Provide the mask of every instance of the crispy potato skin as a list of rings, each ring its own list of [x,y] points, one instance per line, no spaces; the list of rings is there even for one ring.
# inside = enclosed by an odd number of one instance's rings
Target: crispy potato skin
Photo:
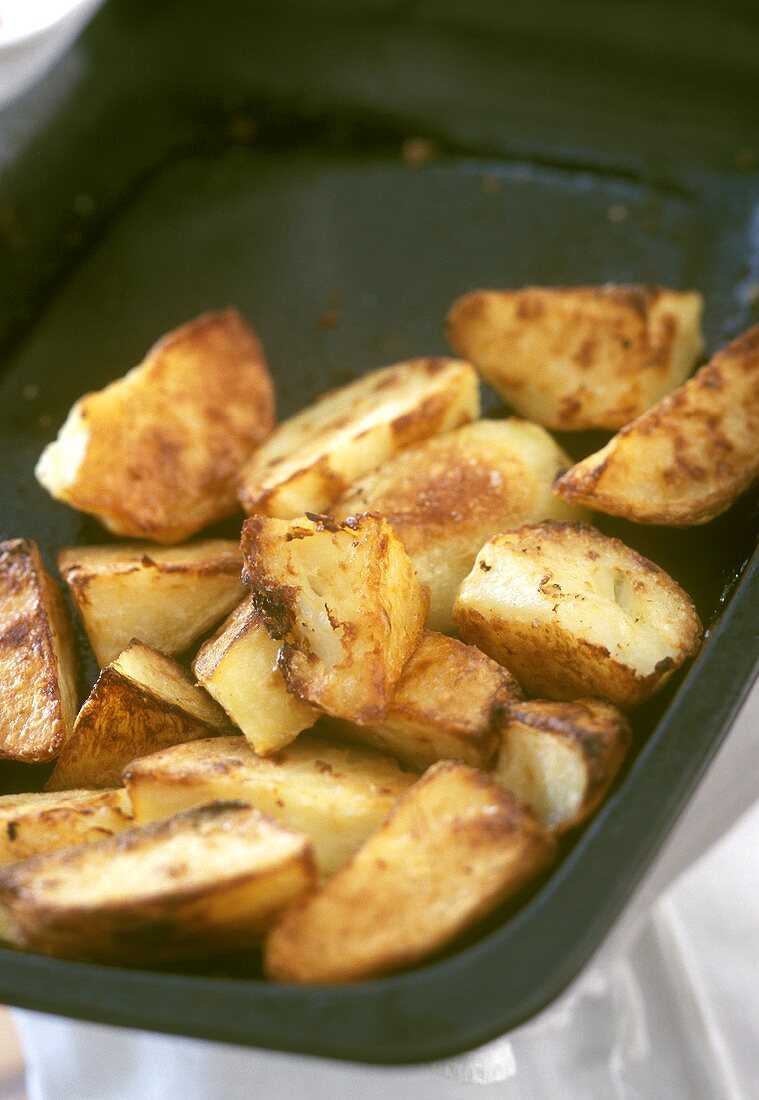
[[[197,687],[185,669],[174,660],[134,641],[115,662],[103,669],[89,696],[77,716],[72,736],[58,760],[46,787],[49,792],[87,787],[94,788],[112,787],[120,784],[122,768],[135,758],[171,745],[229,731],[229,723],[222,709]],[[138,673],[134,673],[126,662],[136,654],[149,664],[152,674],[148,682]],[[197,704],[191,710],[186,699],[197,696]]]
[[[380,464],[401,449],[427,437],[450,430],[476,418],[479,413],[479,393],[476,373],[469,363],[444,358],[415,359],[374,371],[345,386],[322,395],[313,405],[278,426],[266,443],[254,454],[241,472],[239,494],[244,511],[287,519],[309,512],[325,512],[353,481]]]
[[[417,648],[407,662],[383,721],[377,725],[355,725],[340,722],[338,729],[342,736],[371,745],[394,756],[405,764],[420,771],[442,759],[460,760],[475,767],[485,768],[492,763],[500,744],[501,732],[506,723],[510,704],[522,698],[521,688],[511,674],[475,647],[432,631],[425,631]]]
[[[510,705],[508,721],[504,730],[493,777],[531,808],[543,825],[558,835],[581,824],[595,811],[604,799],[622,764],[631,744],[632,731],[625,717],[615,706],[597,699],[582,699],[569,702],[544,700],[518,701]],[[574,791],[566,791],[570,780],[566,761],[571,760],[579,780]],[[558,787],[562,802],[553,793]]]
[[[180,654],[198,637],[219,622],[246,595],[241,579],[242,560],[238,545],[234,540],[199,540],[181,547],[161,547],[148,543],[66,548],[58,554],[59,571],[67,584],[101,668],[114,661],[134,637],[168,655]]]
[[[314,724],[320,713],[288,692],[282,673],[277,666],[279,643],[270,638],[251,597],[247,597],[232,613],[214,636],[205,643],[193,662],[193,670],[198,681],[225,710],[229,717],[241,730],[255,751],[263,756],[278,751],[293,741],[300,732]]]
[[[4,796],[0,797],[0,865],[21,861],[66,847],[97,841],[129,827],[132,822],[130,804],[125,791],[121,789],[101,791],[71,791],[61,795],[48,793]]]
[[[367,748],[336,744],[308,731],[284,750],[266,758],[258,757],[242,737],[223,737],[183,744],[131,762],[123,773],[137,823],[153,821],[215,799],[241,799],[290,827],[307,834],[313,842],[320,874],[327,877],[339,869],[389,812],[397,798],[415,781],[417,775],[402,770],[395,760]]]
[[[388,818],[338,874],[317,892],[289,910],[268,936],[265,945],[265,972],[279,981],[320,983],[354,981],[389,973],[431,956],[543,871],[555,856],[555,843],[530,812],[484,774],[459,763],[443,762],[434,765],[398,802]]]
[[[242,803],[215,803],[178,815],[170,820],[122,832],[97,843],[61,850],[0,871],[0,903],[4,908],[13,944],[25,949],[57,957],[135,966],[253,946],[279,912],[311,889],[315,879],[313,852],[306,838],[285,828]]]
[[[405,663],[420,638],[427,613],[427,599],[404,547],[383,516],[371,513],[336,522],[329,517],[312,515],[291,522],[253,515],[245,522],[242,535],[245,575],[255,605],[270,636],[282,641],[278,660],[288,688],[297,698],[335,717],[357,722],[371,722],[383,717]]]
[[[69,624],[58,588],[44,568],[38,547],[32,540],[14,539],[0,543],[0,757],[29,762],[43,762],[56,757],[71,736],[77,704],[76,663]]]
[[[512,418],[499,421],[480,420],[407,449],[352,486],[330,511],[340,520],[357,512],[376,511],[386,516],[411,557],[421,583],[431,591],[427,627],[446,633],[452,630],[451,612],[458,586],[470,570],[478,551],[489,537],[524,523],[551,518],[559,520],[581,520],[587,518],[584,511],[557,507],[552,485],[560,472],[566,469],[570,459],[541,426]]]
[[[237,311],[231,309],[202,316],[175,330],[156,343],[139,366],[101,391],[86,395],[74,405],[56,441],[47,447],[36,468],[37,479],[52,495],[78,509],[95,515],[107,528],[117,534],[169,543],[179,542],[237,509],[235,479],[241,466],[270,431],[274,422],[274,390],[259,340]]]
[[[585,696],[605,698],[625,710],[637,706],[661,687],[670,674],[697,650],[703,630],[690,598],[664,571],[620,542],[586,526],[547,522],[523,527],[492,539],[479,554],[473,569],[462,585],[454,610],[454,621],[461,636],[510,669],[529,695],[570,700]]]
[[[447,334],[452,347],[472,361],[483,376],[520,414],[548,427],[560,430],[596,428],[616,429],[633,419],[688,377],[704,347],[699,326],[704,301],[698,292],[675,292],[662,287],[604,286],[564,288],[530,287],[513,291],[475,291],[458,300],[448,313]]]
[[[716,354],[694,377],[624,428],[605,447],[575,465],[557,481],[555,489],[565,500],[640,523],[683,526],[704,524],[722,513],[759,477],[759,324]]]

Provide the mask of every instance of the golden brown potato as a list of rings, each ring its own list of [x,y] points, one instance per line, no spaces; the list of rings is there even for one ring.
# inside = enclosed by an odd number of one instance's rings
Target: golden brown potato
[[[620,542],[589,527],[547,522],[523,527],[490,540],[478,555],[474,568],[462,584],[454,610],[454,621],[462,637],[508,667],[529,695],[571,700],[586,696],[606,698],[624,709],[638,705],[661,687],[672,672],[697,650],[702,627],[689,597],[664,571]]]
[[[238,544],[230,540],[204,540],[178,547],[158,547],[147,544],[124,544],[63,549],[58,556],[59,569],[70,590],[101,668],[113,661],[134,637],[168,655],[180,654],[197,638],[211,628],[243,598],[245,591],[241,579],[242,560]]]
[[[309,512],[324,512],[350,483],[380,464],[402,448],[427,437],[447,431],[478,417],[479,395],[476,371],[467,363],[441,358],[413,360],[372,372],[343,387],[322,395],[314,404],[278,426],[269,439],[247,462],[240,477],[240,499],[246,511],[288,519]]]
[[[127,828],[132,824],[130,804],[125,789],[99,791],[71,791],[64,793],[35,793],[0,796],[0,864],[16,862],[63,848],[97,841]]]
[[[726,510],[759,476],[759,324],[719,352],[689,381],[619,432],[606,446],[571,468],[556,484],[556,489],[565,499],[640,523],[685,526],[706,523]]]
[[[339,524],[327,517],[309,516],[291,522],[260,516],[249,517],[243,528],[242,541],[247,583],[270,636],[283,640],[278,661],[289,690],[300,699],[336,717],[367,723],[382,718],[406,661],[419,641],[427,612],[427,600],[403,545],[383,517],[370,514],[352,517]]]
[[[237,311],[227,310],[202,316],[168,334],[150,349],[143,363],[99,392],[88,394],[75,403],[56,440],[45,449],[35,469],[39,482],[56,498],[97,517],[111,532],[166,543],[179,542],[237,509],[235,479],[240,468],[271,429],[274,421],[274,390],[259,340]]]
[[[301,731],[313,725],[319,715],[318,711],[304,703],[288,692],[282,673],[277,666],[279,643],[270,638],[249,596],[229,617],[214,637],[204,644],[193,663],[193,670],[199,682],[223,708],[257,753],[264,755],[280,750],[293,741]]]
[[[521,699],[520,687],[508,671],[474,647],[435,632],[425,631],[419,645],[407,662],[384,719],[379,724],[359,726],[344,722],[330,724],[344,737],[371,745],[392,755],[404,763],[420,771],[441,759],[460,760],[475,767],[486,767],[492,762],[500,744],[501,733],[506,724],[509,703]]]
[[[401,799],[382,826],[329,883],[284,914],[265,943],[265,967],[269,976],[281,981],[322,983],[351,981],[383,975],[431,956],[546,869],[556,852],[553,840],[526,808],[484,774],[459,763],[443,762],[434,765]]]
[[[0,542],[0,757],[30,762],[47,761],[57,756],[71,735],[77,706],[76,665],[68,621],[57,586],[45,570],[37,545],[32,540],[14,539]]]
[[[608,286],[596,287],[549,288],[533,287],[509,291],[475,291],[458,300],[449,312],[447,332],[451,345],[473,362],[483,377],[521,414],[548,427],[563,430],[622,427],[689,376],[703,348],[700,325],[704,299],[697,292],[677,292],[659,287]]]
[[[307,732],[281,752],[265,759],[256,755],[242,736],[190,742],[131,762],[123,773],[136,821],[140,824],[165,818],[181,810],[215,799],[240,799],[312,838],[321,875],[332,875],[382,821],[398,797],[417,777],[405,771],[393,760],[367,748],[335,744]]]
[[[512,704],[493,775],[494,779],[530,807],[544,826],[558,835],[586,820],[603,801],[624,759],[631,741],[631,730],[625,718],[617,708],[600,700],[585,699],[572,702],[542,701],[520,702]]]
[[[135,640],[103,671],[76,718],[73,734],[59,758],[45,789],[51,791],[119,786],[123,767],[136,757],[178,743],[229,731],[230,725],[222,709],[200,688],[196,687],[187,671],[174,660]]]
[[[331,511],[339,520],[357,512],[376,511],[387,517],[413,561],[420,581],[431,592],[427,627],[447,633],[452,630],[451,613],[458,586],[471,569],[477,552],[488,538],[525,522],[545,519],[580,520],[587,518],[585,512],[556,507],[557,498],[551,490],[557,475],[568,466],[569,458],[542,427],[513,418],[500,421],[479,421],[407,449],[350,488]]]
[[[127,831],[93,844],[65,849],[0,870],[0,901],[13,945],[45,955],[134,966],[252,947],[281,911],[311,889],[315,878],[312,848],[306,839],[241,803],[215,803],[178,815],[170,820]]]

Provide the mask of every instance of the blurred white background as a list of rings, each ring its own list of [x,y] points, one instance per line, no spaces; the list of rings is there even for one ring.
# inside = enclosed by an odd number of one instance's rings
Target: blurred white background
[[[46,72],[64,51],[104,0],[0,0],[0,106],[22,92]]]

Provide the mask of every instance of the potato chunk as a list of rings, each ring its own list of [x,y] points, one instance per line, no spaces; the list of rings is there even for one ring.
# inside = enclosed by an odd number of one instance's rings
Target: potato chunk
[[[230,725],[222,709],[200,688],[196,687],[187,671],[174,660],[135,640],[103,671],[77,716],[72,737],[58,760],[46,787],[49,792],[85,787],[99,788],[118,786],[124,766],[136,757],[170,745],[229,731]]]
[[[477,767],[486,767],[492,762],[500,744],[501,731],[506,725],[509,703],[521,699],[520,687],[509,672],[476,648],[435,632],[425,631],[420,644],[407,662],[385,717],[380,724],[359,726],[344,722],[334,725],[342,735],[352,740],[369,744],[389,753],[404,763],[420,771],[440,759],[456,759]]]
[[[23,949],[64,958],[134,965],[200,956],[253,946],[281,911],[312,888],[314,877],[313,855],[308,841],[242,803],[215,803],[178,815],[170,820],[127,831],[96,843],[54,852],[0,871],[0,898],[12,942]]]
[[[478,555],[474,568],[462,585],[454,610],[454,621],[462,636],[508,667],[530,695],[571,700],[585,695],[606,698],[624,709],[638,705],[662,686],[671,673],[698,649],[702,628],[690,598],[664,571],[620,542],[589,527],[547,522],[523,527],[490,540]]]
[[[633,419],[688,377],[703,349],[700,324],[704,301],[698,292],[677,292],[659,287],[610,286],[555,288],[533,287],[510,291],[475,291],[456,301],[448,316],[448,338],[453,347],[473,362],[481,374],[519,413],[546,426],[562,430],[594,428],[616,429]]]
[[[554,841],[529,811],[485,775],[457,762],[442,762],[433,766],[400,800],[383,825],[328,884],[286,913],[270,934],[265,945],[265,969],[271,978],[286,981],[322,983],[352,981],[373,977],[416,963],[435,953],[543,871],[555,855]]]
[[[511,707],[493,775],[494,779],[528,805],[545,827],[558,834],[578,825],[590,816],[604,799],[629,748],[631,737],[629,724],[617,708],[599,700],[585,699],[572,702],[536,701],[515,703]]]
[[[556,484],[556,491],[567,500],[640,523],[680,526],[704,524],[722,513],[759,475],[759,324],[720,351],[689,381],[619,432],[606,446],[571,468]]]
[[[258,757],[242,737],[229,737],[186,743],[131,762],[123,773],[137,823],[151,822],[213,799],[240,799],[312,838],[321,875],[334,874],[384,818],[400,794],[416,779],[416,775],[403,771],[396,762],[370,749],[334,744],[308,732],[283,751],[269,758]]]
[[[193,663],[193,670],[199,682],[223,707],[257,753],[265,755],[283,748],[317,720],[320,713],[289,693],[277,662],[280,644],[269,636],[249,596],[229,617],[214,637],[204,644]]]
[[[205,315],[171,332],[151,348],[142,364],[100,391],[86,395],[75,403],[56,441],[47,446],[36,467],[37,479],[54,497],[95,516],[113,533],[168,543],[178,542],[237,509],[235,479],[240,468],[273,426],[274,400],[272,383],[258,338],[235,309]]]
[[[383,517],[370,514],[351,517],[340,525],[327,517],[310,516],[291,522],[260,516],[249,517],[243,528],[242,545],[246,566],[246,579],[269,635],[282,641],[279,663],[289,690],[300,699],[336,717],[365,723],[383,717],[404,665],[419,640],[427,612],[427,600],[403,545]]]
[[[0,542],[0,757],[30,762],[47,761],[57,756],[71,735],[77,705],[76,666],[70,629],[58,588],[44,568],[38,547],[32,540],[14,539]]]
[[[245,591],[241,579],[242,560],[238,544],[230,540],[205,540],[179,547],[159,547],[143,544],[96,546],[63,549],[58,556],[59,569],[70,590],[101,668],[113,661],[134,637],[168,655],[180,654],[198,637],[217,623],[243,598]]]
[[[514,418],[501,421],[479,421],[406,450],[350,488],[331,511],[339,519],[357,512],[376,511],[386,516],[411,557],[420,580],[430,591],[429,629],[448,632],[452,629],[451,614],[457,589],[473,565],[476,554],[488,538],[525,522],[547,519],[580,520],[587,517],[579,511],[556,507],[557,498],[551,490],[556,477],[570,460],[543,428]]]
[[[240,480],[240,499],[246,511],[288,519],[310,511],[323,513],[350,483],[377,466],[404,447],[432,435],[448,431],[477,417],[480,408],[477,375],[468,363],[440,358],[412,360],[369,373],[348,385],[322,395],[314,404],[281,424],[244,467]]]
[[[97,841],[131,826],[131,807],[124,789],[100,791],[79,790],[62,793],[35,793],[0,796],[0,864],[16,862],[63,848]]]

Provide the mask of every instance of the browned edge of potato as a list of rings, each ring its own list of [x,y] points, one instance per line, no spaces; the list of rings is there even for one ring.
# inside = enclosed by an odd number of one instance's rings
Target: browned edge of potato
[[[632,731],[624,715],[612,704],[596,699],[582,699],[573,701],[538,700],[515,702],[509,707],[509,719],[503,732],[500,749],[492,777],[529,806],[543,825],[557,835],[581,824],[597,809],[606,796],[625,758],[632,740]]]
[[[104,840],[44,855],[0,870],[0,906],[13,945],[45,955],[134,966],[252,947],[281,911],[312,889],[315,877],[312,847],[305,836],[287,829],[242,802],[217,802],[180,814],[168,820],[122,832]]]
[[[670,674],[698,649],[703,630],[691,600],[667,573],[617,539],[608,537],[591,527],[547,522],[523,527],[490,540],[479,553],[474,568],[462,584],[454,610],[454,621],[461,636],[510,669],[528,695],[568,700],[589,696],[604,698],[627,710],[638,705],[663,686]]]
[[[621,430],[604,448],[579,462],[558,479],[555,489],[565,500],[639,523],[686,527],[707,523],[724,512],[759,477],[759,324],[721,350],[685,384]]]
[[[412,559],[420,581],[431,592],[427,627],[447,633],[452,631],[451,615],[457,588],[472,567],[476,554],[489,537],[527,522],[549,519],[579,521],[588,518],[586,510],[570,508],[551,491],[556,478],[569,462],[568,456],[542,427],[512,417],[502,420],[479,420],[406,449],[353,485],[330,510],[338,520],[359,512],[376,511],[386,516]]]
[[[404,665],[419,640],[428,610],[427,598],[404,547],[384,517],[371,513],[347,518],[343,523],[313,514],[291,521],[253,515],[243,524],[242,541],[246,580],[268,633],[281,642],[278,661],[289,690],[301,700],[333,716],[359,722],[371,722],[383,717]]]
[[[202,646],[191,667],[199,683],[223,708],[257,753],[264,755],[281,750],[318,719],[319,712],[289,692],[277,663],[280,644],[270,637],[254,604],[253,598],[249,596],[231,614],[212,638]]]
[[[74,790],[65,792],[16,794],[0,796],[0,865],[21,861],[62,848],[96,841],[129,827],[132,823],[131,806],[125,789],[107,790]]]
[[[402,792],[416,780],[416,774],[404,771],[394,759],[366,747],[334,743],[309,731],[284,750],[265,758],[256,755],[243,737],[224,737],[178,745],[131,762],[124,770],[123,776],[137,824],[166,818],[179,811],[216,799],[242,799],[288,826],[304,832],[312,839],[321,876],[333,874],[380,824]]]
[[[101,668],[117,658],[134,637],[171,657],[183,652],[196,639],[218,623],[246,594],[241,578],[242,560],[238,543],[230,539],[202,540],[176,547],[163,547],[147,543],[68,547],[58,553],[59,572],[68,586],[96,658]]]
[[[77,706],[76,663],[70,627],[59,589],[45,569],[37,544],[30,539],[12,539],[0,544],[0,757],[27,762],[44,762],[56,757],[70,738]]]
[[[45,790],[53,791],[84,787],[101,788],[119,785],[123,767],[137,756],[188,740],[208,737],[214,733],[229,732],[230,725],[224,712],[202,689],[197,687],[188,672],[174,660],[135,640],[101,674],[77,716],[72,737],[59,757]]]
[[[694,291],[679,292],[662,287],[604,285],[595,287],[527,287],[516,290],[478,290],[461,297],[449,310],[446,333],[452,348],[472,361],[484,378],[523,416],[556,430],[617,429],[636,417],[688,377],[704,347],[701,332],[702,296]]]
[[[259,339],[237,310],[229,309],[199,316],[166,335],[151,348],[140,365],[99,391],[85,395],[74,404],[56,440],[46,447],[35,469],[37,479],[55,498],[98,518],[108,530],[120,535],[176,544],[237,509],[235,481],[241,466],[270,431],[274,422],[274,389]]]
[[[244,511],[288,519],[310,512],[325,512],[346,487],[401,449],[429,436],[446,432],[479,416],[479,387],[476,373],[470,364],[448,358],[418,358],[370,372],[345,386],[323,393],[313,404],[280,424],[246,464],[239,477],[239,495]]]
[[[359,725],[329,720],[328,728],[351,740],[366,743],[391,754],[408,766],[421,770],[442,759],[460,760],[474,767],[486,768],[492,763],[500,745],[501,732],[506,723],[510,703],[522,698],[521,688],[510,673],[475,647],[433,631],[425,631],[418,646],[407,661],[383,721],[377,724]]]

